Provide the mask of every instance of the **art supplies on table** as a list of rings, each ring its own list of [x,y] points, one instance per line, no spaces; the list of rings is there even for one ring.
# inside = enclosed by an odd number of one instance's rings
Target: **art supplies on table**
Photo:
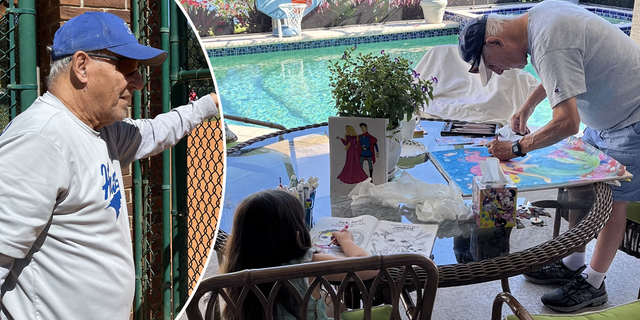
[[[357,184],[370,178],[374,184],[382,184],[387,182],[389,170],[387,160],[387,155],[392,143],[401,144],[401,141],[391,141],[385,137],[388,119],[364,117],[329,117],[328,124],[330,178],[330,185],[331,195],[348,195]]]
[[[420,138],[424,137],[424,135],[428,134],[427,130],[418,123],[416,126],[416,129],[413,133],[413,138]]]
[[[289,186],[283,186],[280,179],[280,183],[276,189],[279,189],[287,191],[298,198],[305,210],[305,221],[309,230],[313,225],[313,209],[315,201],[315,192],[319,186],[317,177],[311,177],[305,182],[304,177],[299,180],[293,174],[290,178],[290,182]]]
[[[510,177],[520,191],[537,190],[558,187],[581,185],[600,181],[627,180],[631,175],[622,169],[623,165],[594,147],[575,137],[570,137],[554,145],[529,152],[525,157],[517,158],[501,162],[501,167],[504,173]],[[486,147],[471,148],[430,152],[429,157],[437,168],[447,179],[459,188],[464,196],[472,195],[472,181],[473,177],[480,174],[479,162],[491,157]]]
[[[455,136],[443,136],[435,138],[436,143],[441,146],[456,145],[467,145],[484,146],[488,144],[489,142],[494,140],[494,137],[477,137]]]
[[[351,218],[325,217],[320,218],[310,232],[313,245],[321,252],[344,257],[344,253],[340,247],[332,244],[332,232],[344,230],[346,225],[354,238],[353,242],[366,250],[372,255],[402,253],[418,253],[430,258],[438,228],[438,224],[414,224],[394,222],[379,220],[372,216],[364,215]]]
[[[455,122],[445,122],[441,131],[441,136],[459,135],[477,137],[483,137],[496,136],[498,127],[497,124],[481,123]]]

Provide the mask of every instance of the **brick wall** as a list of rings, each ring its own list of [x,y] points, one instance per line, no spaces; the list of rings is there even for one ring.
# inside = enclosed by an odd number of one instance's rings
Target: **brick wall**
[[[64,22],[87,11],[97,11],[108,12],[117,15],[127,22],[131,23],[131,0],[40,0],[38,3],[38,27],[39,43],[38,47],[40,60],[40,77],[43,81],[42,93],[47,89],[44,80],[48,74],[50,64],[49,55],[46,48],[52,44],[53,38],[55,33]]]

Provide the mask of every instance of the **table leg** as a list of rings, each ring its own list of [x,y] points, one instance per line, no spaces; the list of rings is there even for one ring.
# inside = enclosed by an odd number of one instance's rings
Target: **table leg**
[[[557,208],[555,212],[553,236],[551,237],[556,238],[559,234],[561,223],[561,217],[562,219],[561,209]],[[565,192],[563,188],[559,188],[558,190],[558,194],[557,199],[559,202],[561,200],[564,193]]]
[[[504,292],[508,292],[510,293],[509,278],[507,277],[503,277],[505,278],[501,278],[502,291]]]

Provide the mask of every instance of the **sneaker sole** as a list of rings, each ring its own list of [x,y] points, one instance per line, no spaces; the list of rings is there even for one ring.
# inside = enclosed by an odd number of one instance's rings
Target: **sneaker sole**
[[[573,312],[581,309],[587,307],[594,307],[602,305],[608,301],[608,296],[606,293],[602,296],[588,301],[586,301],[581,304],[574,306],[570,307],[550,306],[545,304],[545,307],[546,306],[556,311],[570,313],[568,312]]]
[[[530,277],[526,275],[523,275],[527,280],[535,284],[565,284],[571,280],[573,279],[564,279],[560,278],[550,279],[541,279]]]

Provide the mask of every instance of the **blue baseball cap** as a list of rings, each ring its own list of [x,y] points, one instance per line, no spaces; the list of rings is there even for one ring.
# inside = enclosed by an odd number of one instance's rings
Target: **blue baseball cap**
[[[491,77],[492,71],[486,68],[482,55],[482,50],[485,43],[485,35],[487,19],[488,15],[483,15],[483,16],[470,20],[460,33],[458,38],[459,42],[459,54],[462,59],[463,60],[471,65],[469,72],[480,74],[482,85],[485,86]]]
[[[84,14],[74,17],[61,26],[54,35],[51,57],[53,61],[70,56],[79,51],[83,51],[87,52],[105,49],[109,51],[127,58],[138,60],[140,64],[153,66],[162,64],[167,59],[167,52],[154,48],[140,44],[125,21],[113,14],[102,12],[85,12]]]

